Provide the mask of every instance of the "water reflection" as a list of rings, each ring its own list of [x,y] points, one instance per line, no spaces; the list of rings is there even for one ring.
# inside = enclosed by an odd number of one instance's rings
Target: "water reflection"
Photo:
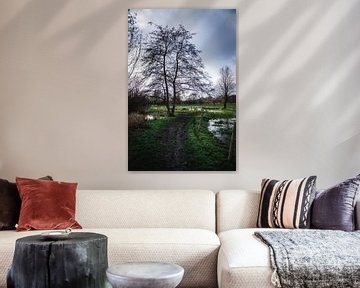
[[[230,141],[233,128],[236,121],[236,118],[219,118],[215,119],[210,119],[208,122],[208,131],[212,133],[218,139],[225,144],[228,144]]]

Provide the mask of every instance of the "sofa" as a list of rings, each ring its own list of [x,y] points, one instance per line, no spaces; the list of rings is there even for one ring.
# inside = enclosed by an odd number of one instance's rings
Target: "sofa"
[[[83,227],[82,231],[101,233],[108,237],[108,262],[110,266],[116,263],[135,261],[161,261],[175,263],[185,268],[184,277],[180,287],[217,287],[216,271],[218,250],[221,242],[216,234],[215,193],[207,190],[125,190],[112,191],[108,190],[78,190],[76,196],[76,218]],[[22,237],[41,233],[45,231],[28,231],[24,232],[8,231],[0,231],[0,288],[6,287],[6,277],[7,271],[12,261],[16,239]]]
[[[217,193],[216,201],[217,207],[217,231],[221,244],[218,257],[217,275],[219,287],[223,288],[252,287],[260,287],[262,288],[275,287],[271,282],[271,276],[273,272],[270,266],[270,255],[268,246],[254,236],[254,232],[270,228],[255,228],[256,224],[260,197],[260,191],[229,190],[225,190]],[[356,209],[356,229],[360,229],[360,202],[357,202]]]
[[[217,287],[221,288],[252,287],[274,287],[271,283],[271,273],[269,251],[268,247],[256,238],[252,233],[261,229],[255,228],[260,195],[259,191],[226,190],[216,193],[206,190],[77,190],[76,218],[83,227],[82,231],[101,233],[108,237],[108,257],[109,265],[122,262],[143,261],[160,261],[176,263],[184,267],[185,271],[184,277],[179,287]],[[12,261],[16,239],[22,237],[41,233],[45,231],[29,231],[25,232],[7,231],[0,231],[0,288],[6,287],[6,273]],[[360,217],[360,202],[357,206],[357,229],[359,229]]]

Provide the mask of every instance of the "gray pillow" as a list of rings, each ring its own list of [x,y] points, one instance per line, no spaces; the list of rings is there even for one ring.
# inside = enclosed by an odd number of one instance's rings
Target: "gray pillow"
[[[355,205],[357,194],[359,190],[360,180],[360,174],[354,178],[348,179],[334,186],[327,189],[317,191],[312,205],[311,224],[311,228],[318,229],[353,231],[355,228]]]

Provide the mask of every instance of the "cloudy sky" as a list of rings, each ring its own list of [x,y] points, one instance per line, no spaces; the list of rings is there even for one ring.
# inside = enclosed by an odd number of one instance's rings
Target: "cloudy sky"
[[[235,75],[236,69],[236,9],[130,9],[137,13],[137,20],[139,28],[146,33],[150,32],[154,28],[147,22],[152,22],[160,25],[177,26],[181,24],[192,33],[197,33],[193,37],[193,43],[202,51],[201,56],[203,60],[206,70],[210,75],[215,84],[219,76],[219,69],[223,66],[227,65],[232,69]]]

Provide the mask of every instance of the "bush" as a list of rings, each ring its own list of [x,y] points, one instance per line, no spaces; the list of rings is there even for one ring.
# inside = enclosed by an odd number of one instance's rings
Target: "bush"
[[[130,113],[128,116],[128,126],[131,127],[137,126],[145,122],[145,116],[141,114],[137,113]]]
[[[129,114],[133,112],[141,113],[145,113],[145,111],[150,107],[149,102],[146,98],[146,97],[142,95],[130,96],[129,94],[128,101],[128,112]]]

